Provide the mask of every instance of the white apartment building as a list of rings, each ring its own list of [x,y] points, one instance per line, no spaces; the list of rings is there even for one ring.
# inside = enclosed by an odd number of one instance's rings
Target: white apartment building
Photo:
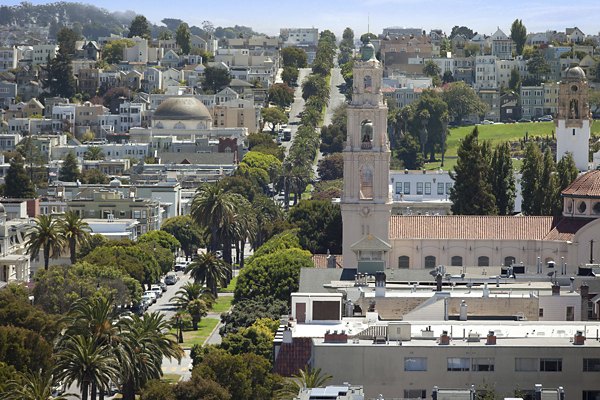
[[[56,57],[59,48],[57,45],[47,44],[36,45],[32,46],[32,66],[44,65],[48,63],[48,59],[52,59]]]
[[[6,71],[17,68],[18,59],[17,56],[17,48],[13,46],[14,47],[0,47],[0,71]]]

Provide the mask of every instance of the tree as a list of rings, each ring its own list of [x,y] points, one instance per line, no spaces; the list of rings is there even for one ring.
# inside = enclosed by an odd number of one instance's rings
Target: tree
[[[188,24],[184,22],[179,25],[176,32],[176,41],[177,45],[181,48],[183,54],[189,54],[191,47],[191,35],[190,30]]]
[[[169,390],[174,392],[177,400],[195,400],[199,399],[222,400],[229,400],[232,398],[230,392],[212,379],[202,378],[198,376],[192,375],[191,379],[180,382],[172,389]]]
[[[291,293],[297,291],[300,269],[314,267],[310,252],[296,248],[276,252],[259,257],[253,257],[241,271],[237,281],[234,296],[234,301],[240,301],[248,299],[271,298],[287,301],[289,301]]]
[[[77,213],[71,210],[66,212],[58,221],[57,225],[61,236],[67,241],[69,248],[71,265],[77,261],[77,248],[88,243],[91,236],[90,234],[91,230],[88,223],[83,220]]]
[[[284,83],[276,83],[269,88],[268,97],[268,101],[276,105],[281,108],[284,108],[289,106],[293,103],[294,99],[294,90]]]
[[[423,168],[424,163],[423,156],[420,150],[419,142],[409,133],[405,133],[400,139],[396,148],[396,154],[398,158],[402,162],[405,169],[414,170]]]
[[[479,144],[478,137],[478,129],[476,128],[463,139],[457,151],[458,159],[451,176],[454,181],[454,185],[451,190],[450,197],[452,204],[451,209],[453,214],[472,215],[493,215],[497,213],[494,196],[492,192],[492,188],[489,182],[490,171],[490,167],[482,152],[483,146]]]
[[[206,283],[206,287],[211,291],[212,295],[216,298],[218,297],[218,286],[222,287],[226,286],[228,273],[230,266],[222,260],[217,257],[214,253],[207,252],[197,256],[195,260],[186,268],[185,272],[190,274],[196,283]]]
[[[509,89],[515,92],[515,93],[519,93],[520,92],[521,82],[521,77],[518,69],[516,68],[512,68],[509,83]]]
[[[97,146],[89,146],[85,152],[84,153],[84,157],[83,155],[84,160],[102,160],[106,157],[101,147]]]
[[[15,154],[15,156],[10,159],[10,164],[5,177],[4,196],[10,198],[32,198],[36,197],[35,189],[28,174],[26,172],[24,168],[24,161],[20,154]]]
[[[282,81],[289,86],[296,86],[299,74],[299,72],[298,68],[290,66],[286,66],[288,67],[284,67],[281,76]]]
[[[18,371],[23,372],[41,369],[48,370],[52,364],[52,345],[38,333],[28,329],[9,325],[7,326],[0,326],[0,355],[3,362],[14,367]]]
[[[146,233],[138,237],[138,243],[147,243],[153,245],[157,245],[164,248],[168,250],[174,254],[181,245],[179,241],[173,235],[169,233],[164,230],[155,230]]]
[[[445,71],[442,77],[442,83],[445,84],[454,82],[455,79],[454,78],[451,71],[450,70],[446,70],[448,71]]]
[[[142,390],[140,396],[140,400],[179,400],[179,397],[176,397],[173,386],[171,383],[159,380],[150,380]]]
[[[319,176],[321,180],[332,180],[339,179],[343,178],[343,172],[344,164],[343,155],[340,153],[333,153],[335,154],[328,155],[319,160],[317,170]]]
[[[203,234],[202,231],[189,215],[177,216],[164,220],[160,229],[174,236],[179,242],[183,251],[184,251],[186,258],[191,257],[195,254],[195,249],[202,246],[203,242],[202,238]]]
[[[10,283],[0,293],[0,325],[8,325],[23,328],[38,333],[49,342],[53,342],[61,329],[61,323],[58,316],[46,312],[36,306],[32,305],[29,297],[30,293],[22,284]]]
[[[84,184],[105,184],[109,183],[109,179],[107,175],[99,169],[86,169],[81,174],[81,182]]]
[[[202,284],[194,282],[186,282],[181,287],[169,301],[174,303],[180,310],[187,310],[189,304],[193,301],[199,299],[203,301],[208,307],[212,307],[215,299],[211,292],[204,288]]]
[[[329,87],[326,82],[323,76],[318,74],[310,74],[302,83],[302,97],[306,102],[312,95],[325,100],[329,99]]]
[[[80,177],[80,172],[78,162],[76,156],[71,150],[65,157],[59,171],[58,177],[59,181],[66,182],[76,182]]]
[[[549,146],[544,152],[542,168],[542,173],[540,177],[540,183],[544,183],[538,186],[539,193],[536,197],[541,200],[541,206],[540,215],[552,215],[557,209],[561,209],[560,205],[560,198],[556,196],[558,189],[558,184],[556,172],[556,166],[552,152]]]
[[[132,38],[137,36],[148,40],[151,39],[151,33],[149,24],[145,16],[141,15],[137,15],[132,21],[129,28],[128,37]]]
[[[423,68],[423,72],[426,76],[433,77],[439,77],[441,73],[441,70],[439,66],[434,62],[430,60],[425,63],[425,64]]]
[[[123,59],[123,53],[126,48],[133,47],[135,44],[135,42],[129,39],[116,39],[118,40],[113,40],[105,44],[102,50],[102,57],[106,63],[111,64],[116,64],[120,63]]]
[[[468,85],[463,82],[455,82],[446,87],[442,95],[443,100],[445,101],[448,107],[448,113],[459,126],[464,117],[473,114],[483,114],[487,108],[486,104],[482,101],[474,90]]]
[[[463,35],[464,36],[469,40],[475,36],[476,32],[465,26],[454,26],[451,31],[449,38],[452,39],[459,34]]]
[[[251,353],[258,355],[270,361],[273,350],[274,333],[264,326],[260,326],[260,321],[258,321],[246,328],[240,328],[237,332],[228,334],[223,338],[219,347],[225,350],[230,354],[235,355],[241,355]]]
[[[551,72],[550,67],[544,56],[542,52],[538,49],[533,53],[531,57],[527,63],[527,69],[530,77],[525,80],[524,84],[528,86],[536,86],[545,81],[547,77],[547,75]]]
[[[131,92],[128,88],[124,87],[116,87],[108,89],[103,97],[103,105],[110,109],[111,113],[118,114],[119,107],[122,102],[123,98],[127,99],[131,99]]]
[[[578,177],[579,171],[576,166],[571,152],[567,152],[558,162],[556,166],[557,176],[557,188],[555,196],[555,209],[552,215],[560,215],[562,208],[562,198],[561,193]]]
[[[198,330],[198,325],[202,318],[202,317],[206,316],[208,312],[208,308],[206,304],[203,300],[199,299],[194,299],[188,303],[186,310],[189,313],[192,320],[193,330]]]
[[[71,29],[64,27],[58,31],[57,36],[57,43],[59,46],[59,51],[63,54],[69,56],[74,56],[76,52],[76,42],[82,38]]]
[[[215,67],[206,67],[204,73],[203,88],[204,88],[213,93],[217,93],[228,85],[231,81],[231,77],[229,73],[226,69]]]
[[[515,190],[515,184],[512,161],[510,151],[510,146],[508,142],[504,142],[495,147],[492,158],[490,169],[490,180],[492,192],[495,198],[495,203],[499,215],[508,215],[512,214],[514,208]]]
[[[307,65],[307,57],[306,52],[302,49],[298,47],[287,47],[281,50],[280,55],[282,58],[282,63],[284,68],[286,67],[305,68]]]
[[[543,184],[540,180],[542,171],[543,159],[541,151],[536,142],[529,142],[526,146],[521,169],[522,178],[521,179],[521,192],[523,195],[522,210],[525,215],[541,215],[541,199],[538,198],[540,191],[539,187]]]
[[[44,269],[47,270],[49,265],[49,259],[58,257],[62,252],[64,241],[59,229],[58,221],[51,215],[40,215],[35,220],[35,224],[32,229],[26,236],[27,240],[27,252],[32,258],[37,257],[40,251],[43,251],[44,263]]]
[[[311,200],[301,200],[298,205],[291,210],[288,218],[290,223],[294,226],[299,228],[298,235],[302,248],[306,249],[315,254],[323,254],[329,251],[337,254],[341,254],[342,224],[340,206],[327,201]]]
[[[73,396],[72,392],[55,396],[54,393],[55,378],[49,373],[38,370],[35,372],[30,372],[22,373],[15,379],[8,382],[7,387],[2,395],[2,400],[46,400],[50,399],[57,400],[66,400]]]
[[[70,56],[59,51],[54,58],[50,59],[45,67],[42,67],[46,74],[46,79],[43,80],[42,84],[43,88],[48,90],[51,96],[62,97],[70,99],[76,94],[76,85],[73,73]]]
[[[303,368],[296,374],[292,375],[292,377],[287,379],[283,388],[277,391],[278,399],[284,399],[293,398],[304,389],[311,388],[316,388],[325,386],[333,377],[327,374],[323,374],[320,368],[314,369],[308,367]]]
[[[220,329],[220,334],[223,336],[238,332],[242,329],[251,326],[261,319],[278,320],[281,316],[289,313],[289,307],[286,300],[278,300],[271,298],[257,300],[248,299],[241,301],[235,303],[227,314],[221,314],[221,321],[223,325]]]
[[[267,108],[263,108],[261,114],[263,122],[267,124],[270,124],[271,128],[271,132],[274,133],[277,125],[286,123],[288,122],[288,118],[284,112],[280,108],[274,107]]]
[[[516,51],[517,55],[522,55],[525,44],[527,37],[527,31],[525,26],[523,25],[522,20],[516,19],[511,26],[511,30],[510,35],[511,39],[515,42],[516,46]]]

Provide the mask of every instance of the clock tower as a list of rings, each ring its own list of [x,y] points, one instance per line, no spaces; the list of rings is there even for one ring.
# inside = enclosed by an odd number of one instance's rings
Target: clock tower
[[[344,180],[341,207],[343,223],[343,268],[358,268],[359,272],[374,273],[386,267],[388,254],[391,247],[389,243],[389,226],[391,207],[391,197],[389,191],[389,166],[391,153],[387,133],[387,108],[381,91],[383,74],[381,65],[375,57],[374,46],[366,40],[361,49],[361,60],[356,62],[353,71],[353,85],[352,100],[347,109],[347,139],[343,153],[344,163]]]
[[[577,168],[581,171],[587,171],[589,163],[589,144],[592,119],[590,114],[588,94],[588,87],[584,71],[579,67],[573,67],[566,70],[565,78],[561,82],[559,86],[559,100],[557,116],[555,122],[556,126],[557,148],[556,156],[558,162],[568,151],[572,154]]]

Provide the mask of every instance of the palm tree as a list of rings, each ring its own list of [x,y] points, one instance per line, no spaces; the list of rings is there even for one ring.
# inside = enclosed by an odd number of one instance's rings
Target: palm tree
[[[194,282],[187,282],[181,286],[181,287],[169,301],[174,303],[180,309],[185,310],[190,302],[194,300],[199,299],[205,302],[208,307],[212,307],[215,299],[210,291],[205,290],[202,285]]]
[[[196,283],[206,283],[207,288],[211,291],[212,295],[216,298],[218,297],[218,286],[225,286],[230,266],[213,253],[208,252],[197,256],[193,262],[186,268],[185,272],[190,274]]]
[[[104,345],[98,345],[93,337],[89,337],[81,335],[63,337],[59,346],[55,365],[57,377],[61,380],[68,386],[76,381],[81,391],[82,400],[87,400],[90,387],[92,387],[92,399],[96,400],[96,388],[100,387],[104,388],[108,387],[111,381],[116,381],[120,375],[118,360],[114,355],[110,346]]]
[[[84,159],[87,160],[102,160],[106,157],[101,147],[97,146],[89,146],[85,152],[84,153]]]
[[[26,235],[27,242],[27,252],[31,257],[35,257],[39,254],[40,250],[43,251],[44,263],[45,270],[47,270],[49,265],[49,259],[58,257],[62,252],[64,240],[58,228],[57,220],[52,217],[52,215],[40,215],[35,220],[35,224],[32,230]]]
[[[91,237],[89,224],[79,217],[79,215],[73,211],[67,211],[64,215],[58,222],[58,225],[60,233],[68,243],[69,247],[71,264],[75,264],[77,257],[77,247],[79,246],[88,244]]]
[[[71,393],[65,393],[61,395],[53,395],[54,389],[56,382],[51,374],[40,371],[36,373],[29,372],[19,374],[19,379],[15,380],[9,381],[5,390],[2,396],[2,400],[47,400],[51,398],[54,400],[66,400],[71,396],[77,396]]]
[[[206,183],[199,187],[193,199],[191,209],[191,216],[198,225],[210,231],[210,239],[209,252],[217,252],[220,240],[219,232],[224,233],[229,224],[233,224],[237,215],[236,209],[238,204],[242,202],[243,197],[237,193],[227,192],[217,183],[210,184]]]
[[[296,374],[292,375],[292,377],[287,379],[283,387],[276,392],[276,399],[281,400],[294,399],[302,389],[324,387],[333,377],[330,375],[321,373],[321,368],[313,369],[309,366],[307,366]]]
[[[121,374],[123,385],[123,400],[134,400],[136,392],[150,380],[160,378],[162,374],[162,363],[163,357],[173,358],[180,360],[184,353],[181,348],[168,332],[170,325],[159,312],[154,312],[145,315],[141,318],[136,315],[130,318],[123,319],[121,324],[123,343],[129,362],[126,367],[121,369]]]

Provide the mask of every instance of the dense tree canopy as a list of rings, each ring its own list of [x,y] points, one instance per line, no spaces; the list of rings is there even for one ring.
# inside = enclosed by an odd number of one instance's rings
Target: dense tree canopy
[[[287,67],[304,68],[307,66],[307,57],[306,52],[302,49],[298,47],[287,47],[281,50],[280,55],[282,58],[283,68]]]
[[[522,55],[525,44],[527,37],[527,30],[522,21],[523,20],[515,19],[511,26],[510,37],[515,42],[517,55]]]
[[[204,73],[204,78],[202,88],[213,94],[218,92],[227,86],[231,81],[231,76],[227,70],[223,68],[213,67],[206,67]]]
[[[14,154],[15,156],[9,160],[10,164],[5,177],[4,196],[10,198],[31,198],[36,197],[35,189],[31,180],[24,167],[24,161],[20,154]]]
[[[284,108],[290,106],[294,100],[294,90],[284,83],[276,83],[269,88],[268,97],[269,102],[276,105],[281,108]]]
[[[341,213],[339,205],[326,201],[312,200],[302,200],[298,205],[290,210],[289,216],[289,220],[291,224],[299,228],[298,234],[301,246],[315,254],[324,254],[329,251],[335,254],[341,254],[342,224]]]
[[[472,87],[461,81],[449,84],[445,89],[442,96],[448,107],[448,113],[458,125],[462,122],[463,118],[471,114],[483,114],[486,110],[487,106],[479,97]]]
[[[151,33],[149,23],[145,16],[141,15],[137,15],[131,22],[129,29],[128,37],[131,38],[136,36],[147,39],[151,39]]]
[[[189,54],[191,47],[191,33],[188,24],[184,22],[179,25],[176,32],[176,44],[180,47],[183,54]]]

